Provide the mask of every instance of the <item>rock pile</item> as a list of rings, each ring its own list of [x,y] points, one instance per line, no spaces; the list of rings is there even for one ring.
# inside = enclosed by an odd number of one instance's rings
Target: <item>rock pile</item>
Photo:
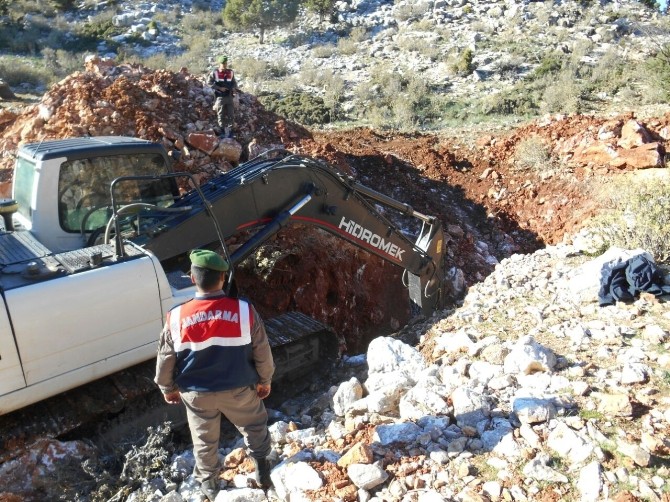
[[[329,392],[329,406],[296,419],[303,427],[290,433],[291,423],[276,422],[272,431],[284,461],[273,470],[275,493],[279,500],[437,501],[558,500],[667,500],[670,417],[670,356],[670,317],[663,299],[645,295],[633,303],[599,308],[597,301],[601,268],[638,253],[613,250],[591,261],[574,245],[557,245],[526,256],[516,255],[502,262],[486,280],[470,289],[463,306],[445,317],[411,329],[422,338],[417,350],[395,338],[374,339],[367,353],[367,379],[351,378]],[[235,490],[225,491],[217,501],[236,500],[238,485]],[[258,491],[252,500],[266,500]]]
[[[539,138],[554,159],[573,168],[628,170],[651,168],[664,166],[666,153],[665,144],[670,138],[670,114],[645,120],[640,119],[630,112],[612,118],[602,117],[557,115],[544,117],[532,123],[516,128],[511,134],[492,145],[482,141],[481,146],[490,146],[493,152],[514,150],[520,143],[534,137]]]
[[[152,70],[140,65],[124,64],[118,65],[108,59],[92,57],[86,61],[85,71],[72,74],[51,88],[37,105],[29,107],[19,114],[8,110],[0,110],[0,149],[3,153],[0,163],[0,195],[8,196],[15,152],[20,144],[56,138],[84,136],[127,135],[161,142],[168,151],[177,150],[181,152],[176,169],[192,172],[197,178],[210,177],[219,170],[226,170],[249,155],[249,150],[242,151],[253,139],[252,155],[260,153],[265,145],[281,144],[281,137],[274,126],[278,118],[264,111],[254,96],[241,93],[237,105],[238,114],[235,132],[238,140],[219,139],[214,129],[216,119],[212,108],[214,100],[213,91],[205,83],[204,79],[186,72],[175,73],[165,70]]]

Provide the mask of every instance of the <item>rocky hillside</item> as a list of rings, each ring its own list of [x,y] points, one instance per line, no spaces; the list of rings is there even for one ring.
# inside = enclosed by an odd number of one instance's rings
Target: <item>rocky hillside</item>
[[[670,28],[668,17],[633,0],[594,2],[543,2],[439,0],[403,1],[375,0],[335,2],[334,14],[323,19],[305,10],[291,26],[265,30],[264,43],[259,45],[258,33],[238,33],[220,28],[220,13],[224,3],[187,0],[183,2],[81,2],[77,9],[63,14],[59,24],[74,26],[112,17],[115,36],[99,42],[93,53],[114,59],[120,51],[139,60],[149,60],[160,67],[186,66],[191,74],[201,74],[212,69],[216,55],[227,53],[244,90],[255,95],[274,93],[283,98],[294,92],[321,97],[332,119],[409,130],[417,127],[434,129],[484,116],[505,117],[542,113],[616,110],[665,102],[663,76],[646,70],[646,62],[670,43]],[[23,27],[41,32],[50,21],[33,12],[21,19]],[[191,47],[193,31],[202,31],[205,38]],[[14,92],[34,92],[28,83],[14,87]]]
[[[561,245],[504,260],[487,279],[470,289],[463,306],[402,330],[397,337],[377,337],[365,355],[347,358],[329,381],[341,381],[314,398],[289,400],[271,410],[273,443],[281,461],[272,472],[274,488],[265,493],[250,482],[252,464],[235,437],[223,442],[220,452],[226,464],[217,501],[424,501],[665,501],[669,500],[670,360],[668,356],[670,321],[665,300],[644,293],[635,302],[598,306],[599,273],[606,262],[626,260],[637,253],[613,250],[596,259],[588,259],[578,245]],[[96,451],[84,442],[41,441],[30,453],[0,465],[5,500],[45,500],[57,494],[68,500],[199,501],[200,497],[192,478],[193,458],[189,450],[175,449],[169,426],[150,429],[147,441],[127,452],[121,471],[112,471]]]
[[[231,33],[213,43],[213,52],[231,54],[243,82],[250,81],[255,91],[277,91],[284,94],[293,88],[327,97],[340,81],[344,86],[338,91],[345,95],[344,111],[347,117],[362,118],[383,83],[379,73],[388,72],[395,75],[399,91],[409,103],[417,98],[411,92],[420,91],[444,97],[467,108],[460,116],[476,115],[496,106],[497,98],[516,88],[518,93],[530,92],[532,88],[519,85],[539,77],[547,64],[585,65],[573,82],[555,82],[538,99],[541,111],[578,111],[570,108],[576,98],[574,84],[591,71],[600,71],[623,61],[630,71],[630,84],[621,88],[603,86],[594,91],[593,104],[600,109],[614,105],[615,110],[633,104],[652,103],[656,92],[642,73],[642,63],[670,41],[670,32],[667,18],[632,1],[598,2],[542,2],[438,0],[416,1],[337,1],[335,19],[319,24],[313,16],[304,16],[297,29],[279,29],[268,33],[266,45],[259,45],[248,35]],[[245,77],[245,62],[261,61],[286,68],[286,74],[257,86],[253,78]],[[466,70],[459,66],[466,51],[470,51],[472,59]],[[416,77],[425,86],[414,89],[403,86]],[[507,113],[524,113],[512,104]],[[523,99],[514,93],[508,96],[511,102]]]

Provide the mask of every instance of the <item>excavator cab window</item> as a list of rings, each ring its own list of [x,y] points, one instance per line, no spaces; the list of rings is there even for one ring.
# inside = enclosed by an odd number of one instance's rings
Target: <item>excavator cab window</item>
[[[162,175],[169,172],[165,159],[160,154],[127,154],[121,155],[68,160],[61,165],[59,180],[59,219],[62,228],[69,232],[91,232],[106,225],[112,214],[110,186],[113,180],[122,176],[146,175],[153,176]],[[124,182],[121,187],[119,204],[143,202],[165,207],[173,203],[176,192],[175,184],[170,179],[153,182]]]

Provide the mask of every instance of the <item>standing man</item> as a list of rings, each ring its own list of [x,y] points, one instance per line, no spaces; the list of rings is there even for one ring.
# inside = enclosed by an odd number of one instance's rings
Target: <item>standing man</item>
[[[218,61],[220,66],[211,73],[207,84],[214,89],[216,99],[214,108],[217,113],[217,120],[219,128],[223,131],[223,137],[232,137],[232,127],[234,123],[234,92],[238,89],[233,70],[227,67],[228,61],[226,56],[221,56]]]
[[[271,438],[267,425],[268,416],[262,400],[270,394],[274,363],[263,321],[252,305],[243,300],[226,296],[223,289],[230,264],[216,253],[208,250],[195,250],[190,253],[192,282],[197,286],[195,298],[172,309],[168,314],[159,342],[155,382],[163,393],[165,401],[171,404],[185,403],[196,463],[194,473],[204,495],[213,501],[219,491],[219,476],[222,466],[218,453],[222,413],[239,430],[256,465],[255,481],[266,490],[271,485],[270,472],[272,465],[267,457],[271,452]]]

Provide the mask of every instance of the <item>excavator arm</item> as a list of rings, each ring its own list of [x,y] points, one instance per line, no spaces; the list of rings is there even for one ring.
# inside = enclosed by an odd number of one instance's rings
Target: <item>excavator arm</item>
[[[290,223],[300,223],[319,227],[404,269],[403,280],[415,309],[428,316],[443,304],[442,293],[444,241],[441,223],[437,218],[421,214],[410,207],[363,185],[322,162],[282,151],[279,158],[257,158],[212,179],[178,198],[171,207],[162,209],[140,208],[144,222],[133,241],[151,251],[162,261],[182,255],[194,248],[204,247],[218,242],[225,247],[223,240],[244,230],[256,230],[253,236],[228,256],[234,265],[239,263],[269,238]],[[420,228],[415,238],[410,238],[385,215],[390,210],[411,219]]]

